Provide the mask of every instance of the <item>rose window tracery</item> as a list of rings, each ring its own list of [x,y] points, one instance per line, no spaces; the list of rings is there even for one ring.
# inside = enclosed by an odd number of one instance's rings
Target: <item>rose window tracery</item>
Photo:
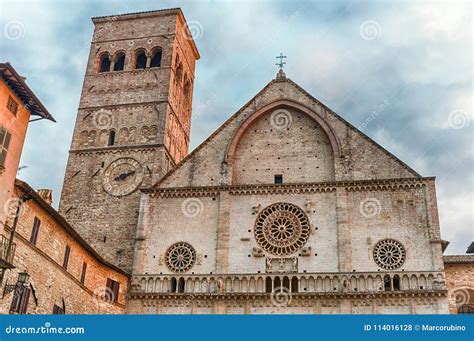
[[[174,272],[181,273],[188,271],[194,264],[196,260],[196,252],[194,248],[189,244],[185,242],[174,243],[171,247],[169,247],[165,255],[166,264],[170,270]]]
[[[277,203],[267,207],[260,212],[257,218],[255,225],[254,232],[257,243],[266,251],[276,255],[289,255],[299,250],[304,246],[308,239],[310,234],[310,223],[308,218],[303,210],[297,206],[289,203]]]
[[[384,269],[388,270],[392,270],[396,269],[400,267],[404,264],[406,257],[406,253],[404,248],[402,244],[395,240],[389,239],[385,239],[378,242],[375,246],[373,251],[373,255],[374,259],[378,266]]]

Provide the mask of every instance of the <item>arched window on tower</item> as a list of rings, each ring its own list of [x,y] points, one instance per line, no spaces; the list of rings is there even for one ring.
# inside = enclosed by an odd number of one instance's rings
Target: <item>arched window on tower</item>
[[[178,84],[181,83],[183,74],[183,67],[181,63],[179,63],[176,70],[176,77],[175,79]]]
[[[116,55],[114,66],[114,71],[122,71],[124,70],[125,58],[125,54],[122,52],[121,52]]]
[[[110,57],[108,53],[105,53],[101,55],[100,60],[99,71],[100,73],[105,72],[109,72],[110,70],[111,62]]]
[[[161,65],[162,54],[162,50],[159,48],[157,48],[152,55],[151,63],[151,67],[160,67]]]
[[[115,132],[116,131],[112,130],[109,132],[108,145],[109,146],[113,146],[115,143]]]
[[[146,54],[144,50],[139,50],[136,54],[135,65],[135,69],[145,69],[147,64],[147,58]]]
[[[186,80],[184,86],[184,91],[183,89],[184,95],[187,98],[189,98],[190,94],[190,81],[188,80]]]

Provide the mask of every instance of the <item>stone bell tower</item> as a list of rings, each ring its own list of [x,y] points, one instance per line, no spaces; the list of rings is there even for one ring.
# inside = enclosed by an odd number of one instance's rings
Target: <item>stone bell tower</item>
[[[127,271],[131,269],[140,198],[140,188],[150,186],[176,165],[188,153],[195,64],[199,54],[180,8],[92,18],[95,27],[65,176],[59,210],[85,240],[89,242],[105,259]]]

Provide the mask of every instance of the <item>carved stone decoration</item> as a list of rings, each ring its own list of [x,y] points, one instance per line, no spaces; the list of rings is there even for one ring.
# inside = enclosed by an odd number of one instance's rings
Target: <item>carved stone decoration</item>
[[[298,259],[297,257],[293,257],[292,260],[292,271],[294,272],[298,272]]]
[[[258,205],[252,206],[252,213],[257,214],[258,214],[261,208],[261,204],[256,204]]]
[[[255,224],[254,233],[257,243],[266,251],[276,255],[289,255],[301,249],[306,243],[310,235],[311,226],[308,218],[302,209],[295,205],[288,203],[278,203],[269,206],[262,210],[258,216]]]
[[[272,272],[272,258],[268,257],[266,257],[266,271],[268,272]]]
[[[202,260],[203,258],[202,254],[198,254],[196,257],[196,265],[200,265],[202,264]]]
[[[279,272],[284,272],[285,270],[285,260],[286,259],[282,258],[280,259],[279,260]]]
[[[310,256],[312,251],[312,250],[311,246],[307,246],[309,247],[304,247],[301,252],[301,256]]]
[[[309,199],[307,199],[305,204],[306,212],[306,213],[310,214],[308,213],[312,213],[311,212],[312,201]]]
[[[256,257],[262,257],[264,256],[263,251],[262,249],[255,247],[253,247],[253,256]]]
[[[172,245],[167,251],[165,257],[166,263],[169,269],[174,272],[181,273],[185,272],[192,268],[196,261],[196,252],[194,248],[190,244],[183,242],[179,242]]]
[[[373,253],[374,260],[377,264],[380,267],[387,270],[393,270],[399,268],[404,264],[406,257],[406,253],[404,248],[402,244],[396,240],[390,239],[385,239],[378,242],[377,243],[374,248]]]
[[[164,263],[164,256],[162,253],[159,257],[158,265],[163,265]]]

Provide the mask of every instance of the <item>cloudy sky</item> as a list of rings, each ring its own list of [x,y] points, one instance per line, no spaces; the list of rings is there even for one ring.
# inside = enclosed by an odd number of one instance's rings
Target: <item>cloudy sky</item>
[[[286,74],[290,78],[424,176],[436,176],[438,201],[443,238],[451,242],[447,253],[463,253],[474,238],[473,213],[473,93],[473,51],[472,4],[468,1],[276,1],[78,1],[41,1],[1,0],[0,7],[1,60],[10,62],[21,73],[59,123],[35,122],[30,125],[21,165],[26,166],[18,175],[36,188],[53,188],[57,205],[67,159],[93,27],[90,17],[181,6],[193,32],[202,59],[197,63],[191,148],[196,146],[251,98],[276,75],[275,56],[282,52],[287,56]]]

